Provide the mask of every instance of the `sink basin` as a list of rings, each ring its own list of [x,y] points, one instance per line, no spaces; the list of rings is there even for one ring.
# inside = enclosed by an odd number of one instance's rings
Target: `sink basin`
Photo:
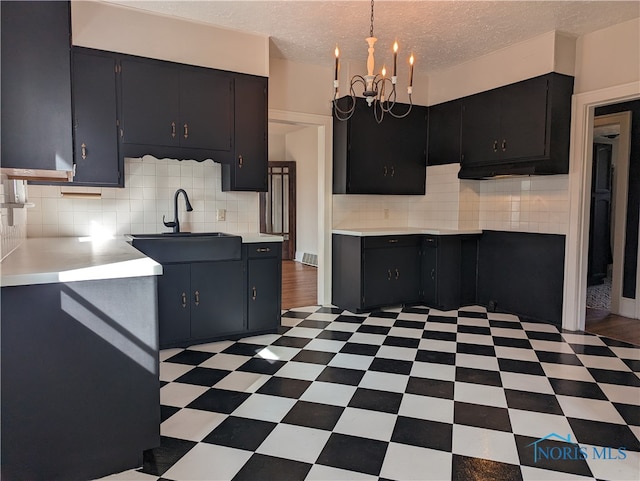
[[[131,245],[161,264],[172,263],[203,262],[210,261],[235,260],[241,259],[241,252],[242,240],[241,236],[219,232],[194,233],[186,232],[175,233],[169,232],[168,233],[140,234],[131,234],[126,237]]]

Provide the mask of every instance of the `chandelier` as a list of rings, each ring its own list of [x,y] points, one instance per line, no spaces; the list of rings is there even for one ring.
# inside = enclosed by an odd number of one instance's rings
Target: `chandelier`
[[[338,104],[338,98],[339,82],[338,78],[339,68],[339,48],[335,47],[335,69],[333,106],[334,114],[337,119],[342,121],[350,119],[355,112],[356,102],[356,85],[361,84],[362,88],[362,93],[369,107],[373,107],[373,112],[377,122],[381,123],[386,113],[396,118],[404,118],[410,113],[412,106],[412,90],[414,57],[411,53],[409,60],[410,68],[408,89],[409,105],[405,112],[399,113],[396,107],[397,63],[398,45],[397,40],[393,46],[393,70],[391,78],[387,77],[386,67],[384,66],[379,74],[374,74],[374,45],[377,39],[374,35],[374,0],[371,0],[371,12],[370,35],[365,39],[368,45],[367,76],[354,75],[350,81],[349,95],[351,99],[346,108],[341,108]]]

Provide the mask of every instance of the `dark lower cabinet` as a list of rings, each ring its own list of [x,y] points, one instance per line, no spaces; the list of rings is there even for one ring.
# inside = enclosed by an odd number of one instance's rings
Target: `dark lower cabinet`
[[[243,258],[237,260],[163,264],[163,275],[158,277],[158,300],[160,348],[183,346],[220,339],[276,331],[280,323],[281,307],[281,243],[276,243],[243,244]]]
[[[281,277],[282,261],[281,256],[282,248],[280,243],[266,243],[264,244],[245,244],[245,255],[247,259],[247,311],[248,331],[252,332],[273,331],[279,326],[281,311]]]
[[[387,306],[418,303],[444,310],[456,309],[462,305],[476,303],[477,235],[462,235],[444,236],[422,235],[380,236],[359,237],[333,234],[333,260],[332,303],[355,313]]]
[[[1,369],[1,420],[3,441],[1,447],[1,476],[3,480],[59,481],[97,479],[113,473],[141,467],[143,460],[143,451],[160,446],[160,401],[158,371],[158,340],[156,276],[7,287],[1,289],[2,304]]]
[[[354,312],[360,312],[383,306],[413,303],[419,301],[420,293],[420,236],[386,236],[362,237],[333,234],[333,264],[332,301],[335,305]]]
[[[422,293],[421,300],[425,305],[442,310],[449,310],[456,309],[463,305],[476,303],[477,236],[441,236],[425,235],[422,244]]]
[[[166,347],[182,342],[209,339],[242,332],[244,328],[243,302],[244,298],[243,279],[243,263],[240,259],[235,261],[199,262],[183,264],[163,264],[163,275],[158,282],[159,319],[160,341],[161,347]]]

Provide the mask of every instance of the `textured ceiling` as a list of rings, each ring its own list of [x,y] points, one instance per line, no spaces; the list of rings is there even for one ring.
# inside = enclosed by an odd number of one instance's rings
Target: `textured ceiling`
[[[376,46],[377,67],[384,61],[389,64],[393,40],[397,38],[400,45],[400,58],[406,59],[411,51],[416,54],[416,70],[425,73],[446,68],[552,30],[560,31],[575,37],[640,16],[640,1],[463,1],[459,0],[439,1],[420,1],[378,0],[375,4],[374,34],[378,39]],[[370,2],[358,0],[348,1],[320,1],[184,0],[108,0],[126,6],[199,21],[233,29],[271,36],[271,56],[307,63],[332,66],[334,46],[339,44],[342,59],[365,61],[367,53],[364,38],[369,36],[370,18]]]

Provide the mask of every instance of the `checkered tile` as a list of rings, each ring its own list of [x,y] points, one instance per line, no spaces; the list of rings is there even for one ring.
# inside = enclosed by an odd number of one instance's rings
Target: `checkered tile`
[[[553,326],[473,307],[446,313],[423,307],[398,308],[357,315],[334,308],[308,307],[285,312],[280,334],[161,351],[161,446],[145,453],[143,468],[106,477],[111,480],[406,480],[481,479],[526,480],[542,479],[619,480],[640,479],[640,347],[585,333],[566,332]],[[580,457],[565,454],[585,452]]]

